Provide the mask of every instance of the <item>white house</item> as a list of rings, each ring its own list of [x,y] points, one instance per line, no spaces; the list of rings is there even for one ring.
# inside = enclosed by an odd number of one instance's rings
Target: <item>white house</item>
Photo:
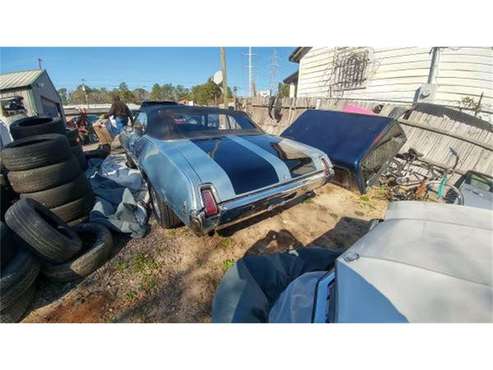
[[[425,102],[453,107],[460,107],[470,111],[477,111],[491,117],[493,113],[493,47],[483,47],[381,48],[353,47],[349,48],[299,47],[294,50],[289,60],[299,64],[298,74],[289,77],[291,96],[304,97],[340,98],[355,100],[366,100],[397,103]]]

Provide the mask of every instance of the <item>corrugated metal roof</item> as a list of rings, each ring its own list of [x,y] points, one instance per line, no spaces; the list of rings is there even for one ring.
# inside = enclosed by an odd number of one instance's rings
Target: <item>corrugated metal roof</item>
[[[4,74],[0,74],[0,90],[15,89],[15,88],[26,87],[32,85],[39,77],[44,71],[37,69],[38,70],[33,70],[18,72],[8,73]]]

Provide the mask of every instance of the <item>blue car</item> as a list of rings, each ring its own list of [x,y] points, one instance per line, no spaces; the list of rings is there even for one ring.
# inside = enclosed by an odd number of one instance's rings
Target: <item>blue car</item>
[[[266,134],[243,112],[207,107],[197,107],[178,105],[153,105],[142,106],[140,111],[136,113],[134,127],[122,133],[121,140],[129,162],[140,170],[148,184],[155,218],[163,228],[172,228],[185,224],[198,234],[208,233],[285,204],[293,199],[303,196],[328,182],[334,172],[328,156],[320,150],[288,139]]]

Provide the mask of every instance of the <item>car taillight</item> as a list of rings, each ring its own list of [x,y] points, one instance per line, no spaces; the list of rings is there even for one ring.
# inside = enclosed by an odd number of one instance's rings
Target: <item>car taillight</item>
[[[216,215],[219,211],[217,204],[211,189],[207,188],[201,190],[201,194],[204,206],[204,210],[205,214],[207,217]]]
[[[324,174],[327,176],[331,175],[331,172],[329,164],[326,159],[322,157],[321,160],[324,167]]]

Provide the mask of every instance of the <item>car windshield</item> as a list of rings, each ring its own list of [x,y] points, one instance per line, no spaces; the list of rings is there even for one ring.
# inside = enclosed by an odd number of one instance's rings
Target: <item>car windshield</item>
[[[220,135],[259,132],[259,130],[249,119],[245,114],[238,112],[230,112],[199,110],[176,110],[163,108],[149,111],[147,115],[147,128],[146,133],[155,138],[164,139],[185,138],[203,136],[216,136]]]

